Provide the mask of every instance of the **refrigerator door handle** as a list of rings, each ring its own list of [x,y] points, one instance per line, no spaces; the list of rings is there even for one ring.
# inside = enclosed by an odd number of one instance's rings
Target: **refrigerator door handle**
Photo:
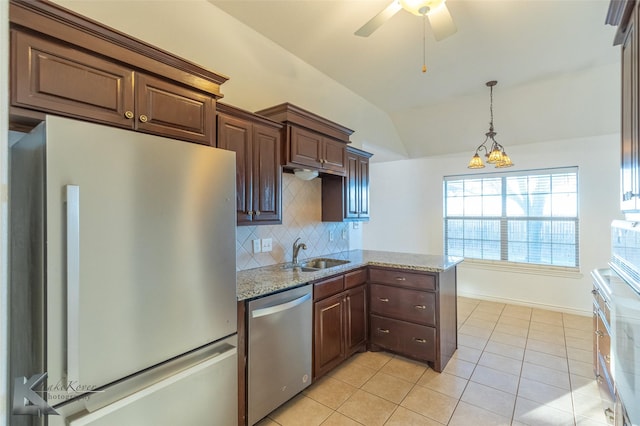
[[[254,318],[271,315],[280,312],[290,309],[303,303],[306,301],[311,299],[311,293],[308,293],[298,298],[285,303],[253,310],[251,313],[251,317]]]
[[[69,383],[79,380],[79,354],[80,278],[80,202],[79,185],[65,185],[66,201],[66,264],[67,316],[66,320],[67,326],[66,334],[67,344],[67,379]]]

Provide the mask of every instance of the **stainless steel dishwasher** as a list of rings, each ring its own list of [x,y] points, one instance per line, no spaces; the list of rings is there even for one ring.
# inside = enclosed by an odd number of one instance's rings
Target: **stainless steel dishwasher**
[[[248,422],[252,426],[279,406],[297,394],[311,383],[312,353],[312,285],[306,285],[251,301],[248,304]]]

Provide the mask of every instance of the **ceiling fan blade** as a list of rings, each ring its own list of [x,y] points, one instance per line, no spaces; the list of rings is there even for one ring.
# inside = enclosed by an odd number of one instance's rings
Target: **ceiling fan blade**
[[[445,3],[427,15],[436,40],[439,41],[457,32],[457,28]]]
[[[370,20],[353,34],[363,37],[367,37],[373,33],[377,29],[381,26],[389,19],[402,9],[402,7],[397,0],[393,0],[392,3]]]

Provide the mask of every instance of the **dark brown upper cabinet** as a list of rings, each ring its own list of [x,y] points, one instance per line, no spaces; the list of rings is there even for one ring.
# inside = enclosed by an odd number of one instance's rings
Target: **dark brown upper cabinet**
[[[616,0],[611,2],[606,19],[607,24],[618,26],[613,44],[621,44],[621,186],[621,210],[625,212],[635,212],[640,211],[640,137],[639,132],[640,110],[640,99],[638,92],[640,81],[639,65],[640,51],[639,37],[637,29],[640,3],[627,0]]]
[[[218,104],[217,123],[217,147],[236,152],[236,185],[237,221],[238,225],[278,224],[282,223],[282,200],[281,183],[282,169],[280,163],[280,136],[281,124],[240,109],[223,104]]]
[[[216,100],[221,97],[219,88],[226,78],[140,41],[90,20],[52,3],[12,0],[10,5],[11,45],[10,83],[11,89],[11,119],[13,123],[34,124],[42,119],[45,113],[56,114],[208,145],[215,145],[215,114]]]
[[[365,221],[370,218],[369,207],[369,160],[372,154],[352,147],[347,147],[346,153],[347,177],[329,176],[324,176],[322,183],[322,221]]]
[[[283,166],[290,169],[299,168],[317,170],[321,173],[346,176],[346,149],[352,130],[291,104],[285,103],[256,112],[258,114],[284,124],[283,132]]]

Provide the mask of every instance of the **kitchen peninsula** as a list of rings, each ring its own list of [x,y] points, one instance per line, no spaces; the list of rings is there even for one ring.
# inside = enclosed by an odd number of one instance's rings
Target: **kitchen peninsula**
[[[356,352],[384,350],[427,363],[437,372],[441,372],[457,348],[456,267],[464,259],[456,257],[362,250],[352,250],[303,261],[297,268],[290,263],[273,265],[241,271],[237,275],[238,314],[240,339],[239,352],[247,354],[251,331],[248,325],[251,316],[247,308],[250,302],[269,295],[311,284],[313,291],[312,327],[307,331],[312,337],[312,380],[316,380],[328,373]],[[239,384],[246,383],[247,366],[239,365]],[[316,265],[323,262],[337,265],[331,267],[309,268],[304,265]],[[246,401],[241,390],[239,401],[241,407]],[[268,340],[281,341],[284,336],[273,336]],[[290,339],[302,339],[303,336],[286,336]],[[298,302],[291,300],[290,306]],[[292,356],[287,353],[280,356]]]

